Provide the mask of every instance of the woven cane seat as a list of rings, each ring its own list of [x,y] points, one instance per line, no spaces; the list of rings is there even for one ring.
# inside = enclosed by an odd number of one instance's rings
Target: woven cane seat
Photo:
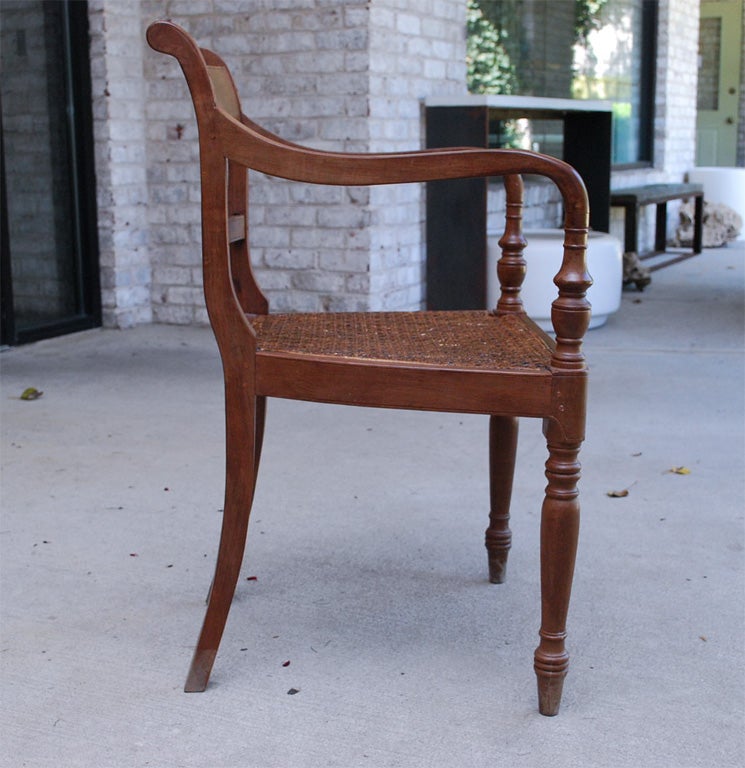
[[[421,364],[447,368],[547,372],[550,368],[551,347],[545,336],[519,314],[495,316],[485,311],[426,311],[422,312],[406,312],[273,314],[256,317],[252,322],[257,336],[257,353],[325,357]]]

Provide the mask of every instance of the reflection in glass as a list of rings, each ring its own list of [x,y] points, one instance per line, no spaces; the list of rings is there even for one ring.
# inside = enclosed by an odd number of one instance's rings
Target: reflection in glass
[[[719,109],[719,78],[721,47],[721,17],[714,17],[700,19],[699,44],[698,54],[699,58],[697,109],[702,110],[710,110],[715,111]]]
[[[42,326],[76,315],[78,311],[75,260],[76,242],[74,204],[71,188],[70,137],[66,106],[68,102],[63,50],[63,7],[61,3],[4,0],[2,4],[2,117],[8,226],[16,330]]]
[[[641,159],[640,134],[642,103],[642,52],[643,0],[468,0],[468,71],[470,92],[526,95],[547,97],[609,100],[613,102],[613,164],[636,162]]]

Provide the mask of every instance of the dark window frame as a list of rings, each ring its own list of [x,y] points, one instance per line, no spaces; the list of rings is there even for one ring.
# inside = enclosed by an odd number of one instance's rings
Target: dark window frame
[[[62,0],[62,33],[63,40],[68,130],[68,154],[72,170],[71,187],[75,220],[74,251],[76,278],[75,292],[77,309],[74,315],[57,321],[19,329],[14,320],[12,292],[12,273],[8,233],[4,148],[0,146],[2,154],[2,199],[0,215],[2,222],[2,251],[0,280],[2,284],[2,315],[0,326],[2,344],[22,344],[100,326],[102,321],[94,148],[88,3],[71,0]]]
[[[641,82],[639,126],[639,160],[630,162],[612,164],[612,170],[620,171],[651,168],[654,164],[655,107],[656,101],[658,23],[659,0],[642,0],[642,12],[641,69]]]
[[[642,7],[642,54],[641,58],[642,80],[642,91],[640,101],[640,163],[644,167],[651,167],[654,161],[654,129],[655,115],[657,72],[658,11],[659,7],[658,0],[644,0]]]

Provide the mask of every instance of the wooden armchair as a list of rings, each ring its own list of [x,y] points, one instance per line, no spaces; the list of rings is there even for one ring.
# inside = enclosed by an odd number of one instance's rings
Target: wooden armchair
[[[578,533],[578,454],[584,435],[587,370],[580,346],[591,315],[585,293],[591,281],[584,266],[589,204],[579,175],[563,161],[525,151],[464,148],[381,154],[344,154],[306,149],[264,131],[242,113],[234,83],[224,62],[213,52],[200,48],[186,32],[170,22],[156,21],[146,32],[151,47],[178,59],[191,92],[199,130],[202,195],[202,233],[204,288],[209,317],[221,354],[224,369],[227,445],[224,515],[217,564],[203,624],[186,684],[186,691],[204,691],[214,663],[241,567],[263,436],[266,397],[275,397],[353,405],[485,414],[490,416],[490,512],[486,540],[490,581],[503,582],[511,537],[508,521],[519,417],[542,417],[548,446],[547,483],[541,521],[542,623],[533,665],[537,674],[540,713],[557,714],[569,658],[565,650],[565,630]],[[502,297],[492,311],[269,314],[268,303],[252,273],[248,248],[247,168],[291,180],[330,185],[372,185],[502,175],[507,191],[506,223],[498,269]],[[519,293],[526,268],[521,222],[523,172],[549,177],[562,193],[565,209],[565,236],[562,265],[554,281],[559,291],[552,310],[555,342],[525,316]]]

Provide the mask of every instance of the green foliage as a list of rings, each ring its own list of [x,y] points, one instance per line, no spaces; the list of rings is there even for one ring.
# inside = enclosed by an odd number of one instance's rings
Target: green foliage
[[[473,93],[512,94],[517,90],[517,79],[515,63],[511,59],[506,41],[508,35],[506,31],[498,26],[484,11],[482,0],[468,0],[467,13],[467,82],[469,91]]]
[[[601,13],[608,0],[575,0],[575,34],[577,42],[583,45],[587,45],[589,33],[592,31],[601,27]]]

